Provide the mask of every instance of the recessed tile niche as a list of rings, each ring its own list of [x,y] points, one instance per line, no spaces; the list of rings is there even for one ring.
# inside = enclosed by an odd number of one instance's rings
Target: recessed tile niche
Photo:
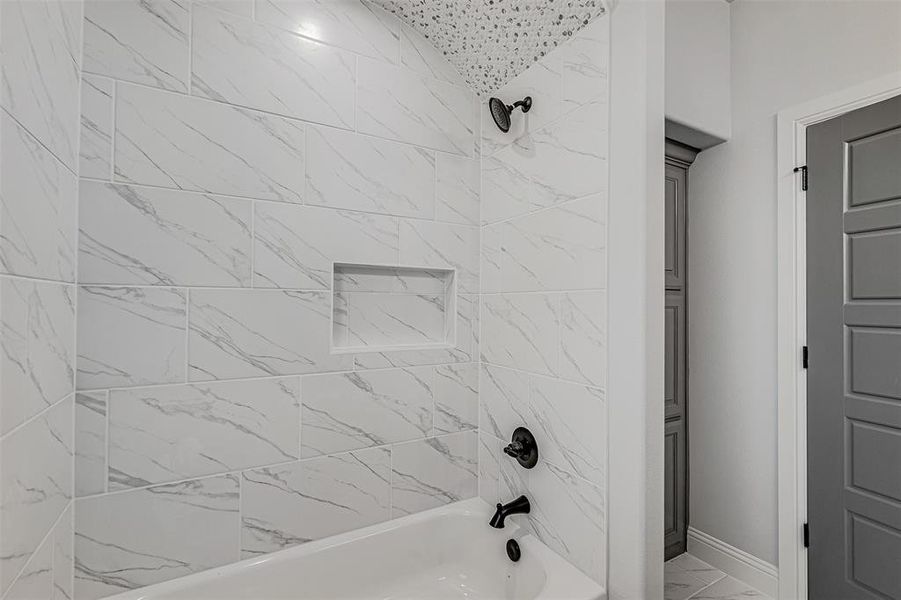
[[[454,269],[363,264],[333,263],[332,331],[332,351],[336,353],[365,352],[453,347],[455,343],[456,293],[456,278]]]

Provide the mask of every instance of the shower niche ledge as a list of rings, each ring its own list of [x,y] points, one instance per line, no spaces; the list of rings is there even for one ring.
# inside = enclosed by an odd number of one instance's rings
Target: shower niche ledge
[[[356,353],[448,348],[455,347],[456,291],[456,274],[454,269],[377,264],[333,263],[332,275],[332,339],[331,348],[333,353]]]

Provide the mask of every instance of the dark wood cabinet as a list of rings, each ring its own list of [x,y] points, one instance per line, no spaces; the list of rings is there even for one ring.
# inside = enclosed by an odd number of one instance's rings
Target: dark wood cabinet
[[[665,258],[664,262],[666,294],[665,301],[664,337],[665,375],[664,379],[665,447],[665,532],[664,547],[667,560],[686,551],[688,519],[688,447],[687,443],[688,427],[687,314],[688,291],[687,270],[687,214],[688,170],[696,155],[696,150],[667,140],[665,175]]]

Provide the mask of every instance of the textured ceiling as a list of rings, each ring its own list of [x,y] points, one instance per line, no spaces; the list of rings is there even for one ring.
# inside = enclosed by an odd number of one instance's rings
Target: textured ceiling
[[[484,96],[497,89],[567,39],[597,16],[605,12],[603,0],[373,0],[378,4],[395,14],[429,40],[448,60],[475,91]]]

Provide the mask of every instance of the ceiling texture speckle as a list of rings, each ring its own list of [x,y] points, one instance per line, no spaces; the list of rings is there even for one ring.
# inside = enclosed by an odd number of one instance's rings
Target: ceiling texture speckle
[[[373,0],[378,4],[399,17],[425,37],[447,58],[473,90],[482,96],[486,96],[527,68],[605,11],[604,1],[600,0]]]

